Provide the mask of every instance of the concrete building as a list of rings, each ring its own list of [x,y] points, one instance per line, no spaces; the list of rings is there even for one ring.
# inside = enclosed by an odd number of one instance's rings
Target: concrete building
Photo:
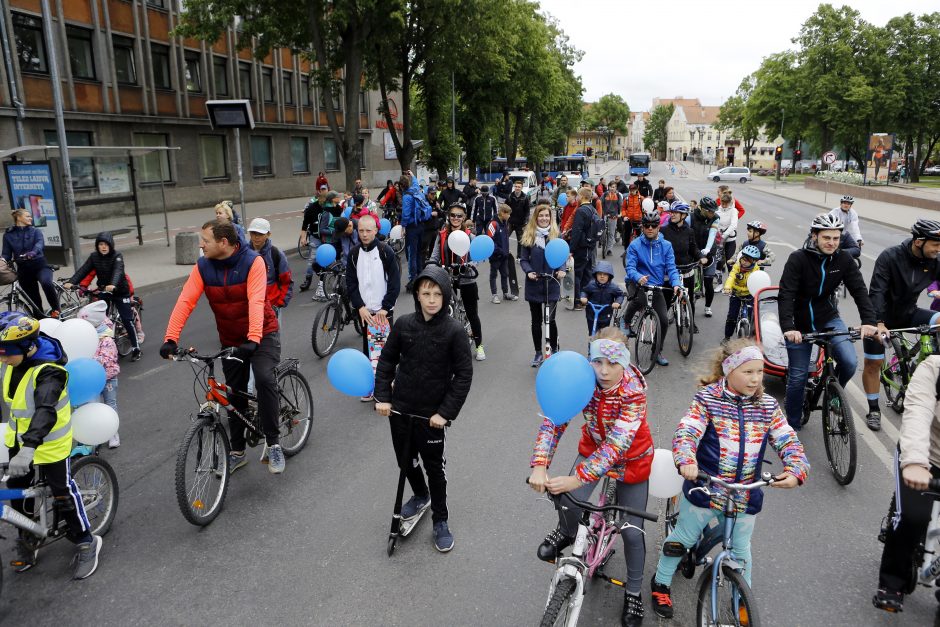
[[[642,112],[631,112],[631,117],[630,144],[629,149],[630,153],[642,152],[646,152],[644,137],[646,124],[649,119],[649,112],[644,111]]]
[[[171,0],[70,0],[51,2],[54,37],[62,83],[68,144],[75,146],[176,146],[180,149],[136,158],[136,177],[141,188],[161,186],[169,209],[211,205],[223,198],[238,199],[235,153],[231,132],[211,130],[205,108],[207,99],[250,99],[257,128],[241,134],[246,200],[256,200],[311,195],[317,173],[323,170],[335,187],[344,188],[343,164],[329,129],[321,90],[312,85],[311,63],[285,49],[276,50],[259,62],[249,49],[237,50],[240,33],[236,23],[214,44],[169,35],[179,23],[181,3]],[[7,37],[2,43],[12,54],[12,74],[0,63],[0,148],[16,147],[14,89],[25,111],[23,144],[56,144],[49,53],[37,0],[11,0],[2,4]],[[362,90],[358,99],[360,140],[364,156],[363,183],[377,188],[401,171],[395,158],[387,159],[385,122],[376,111],[380,98],[377,92]],[[87,157],[73,159],[71,169],[77,200],[85,212],[94,211],[95,200],[104,196],[99,180],[103,158]],[[334,105],[342,109],[343,98],[334,94]],[[108,212],[128,208],[109,204]]]

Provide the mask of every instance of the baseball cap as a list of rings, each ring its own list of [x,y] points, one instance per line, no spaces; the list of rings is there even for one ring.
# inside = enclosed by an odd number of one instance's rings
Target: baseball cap
[[[254,218],[248,228],[248,232],[253,232],[257,233],[266,234],[270,233],[270,222],[263,218]]]
[[[319,188],[321,190],[328,190],[328,186],[326,184],[322,184]]]

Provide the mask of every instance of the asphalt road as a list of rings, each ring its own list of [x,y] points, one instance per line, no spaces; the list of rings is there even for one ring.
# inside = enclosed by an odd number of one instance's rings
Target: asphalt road
[[[155,352],[177,293],[169,291],[145,295],[147,342],[140,363],[123,363],[119,398],[123,447],[104,453],[120,476],[121,500],[115,525],[105,538],[98,573],[81,583],[69,580],[70,545],[61,542],[43,549],[38,566],[23,576],[5,572],[0,618],[6,624],[194,625],[275,623],[297,625],[530,625],[539,621],[552,570],[535,558],[535,548],[555,522],[555,511],[523,484],[538,423],[528,311],[524,302],[480,303],[487,360],[475,363],[473,389],[462,414],[447,433],[450,523],[457,542],[451,554],[436,553],[427,521],[388,558],[385,549],[397,475],[387,424],[365,404],[337,393],[326,380],[325,362],[314,357],[309,342],[311,322],[319,305],[299,293],[285,313],[283,355],[299,357],[315,397],[315,424],[307,448],[289,461],[284,476],[273,477],[256,460],[234,476],[222,515],[204,530],[188,525],[177,510],[172,478],[176,449],[198,404],[192,393],[193,377],[187,365],[160,361]],[[885,430],[872,435],[858,418],[863,397],[850,386],[859,430],[860,469],[850,487],[837,486],[827,467],[817,413],[802,435],[813,469],[806,487],[793,491],[769,490],[754,536],[754,586],[764,622],[770,625],[925,625],[934,621],[937,601],[924,589],[907,599],[902,616],[888,616],[871,608],[881,548],[875,537],[893,486],[889,466],[900,418],[885,410]],[[649,375],[649,419],[657,447],[668,447],[677,422],[695,393],[694,373],[704,353],[721,339],[726,303],[719,294],[713,319],[700,318],[693,354],[686,360],[677,352],[674,333],[667,337],[665,352],[672,364]],[[734,187],[750,218],[767,221],[778,261],[771,273],[776,279],[790,247],[800,246],[815,208],[766,194],[755,185]],[[622,592],[604,583],[591,583],[582,616],[582,625],[618,625]],[[203,302],[186,328],[182,341],[208,349],[219,345],[207,306]],[[559,312],[562,348],[583,351],[587,337],[584,313]],[[864,223],[866,272],[880,249],[901,240],[903,232]],[[693,625],[694,583],[677,576],[674,582],[676,625]],[[648,525],[645,595],[648,625],[658,623],[649,604],[648,581],[654,571],[662,538],[661,525]],[[714,193],[713,182],[669,178],[684,197]],[[576,436],[563,439],[554,470],[566,472],[575,454]],[[357,337],[346,328],[339,347],[358,347]],[[397,309],[400,314],[414,309],[410,294],[402,294]],[[624,563],[618,554],[610,564],[611,575],[623,575]],[[648,509],[661,512],[664,503],[651,498]],[[767,390],[779,396],[783,387],[771,380]],[[846,318],[857,322],[857,314],[849,303]],[[1,543],[5,557],[10,555],[10,540]],[[656,163],[654,180],[666,171]]]

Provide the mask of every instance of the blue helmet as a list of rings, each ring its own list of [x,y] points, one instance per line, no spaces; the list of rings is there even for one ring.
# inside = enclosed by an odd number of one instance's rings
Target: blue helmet
[[[688,204],[682,201],[677,200],[672,203],[669,208],[669,212],[676,212],[680,213],[689,214],[690,212],[690,208]]]
[[[741,250],[741,254],[754,260],[759,260],[761,256],[761,252],[757,246],[753,245],[747,245]]]

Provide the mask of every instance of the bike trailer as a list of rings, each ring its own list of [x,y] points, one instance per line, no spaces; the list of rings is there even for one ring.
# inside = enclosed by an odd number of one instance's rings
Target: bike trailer
[[[753,313],[755,337],[764,352],[764,374],[780,377],[787,377],[788,358],[785,341],[779,319],[778,310],[778,286],[770,286],[759,291],[754,299],[754,309]],[[822,369],[822,357],[818,348],[814,347],[811,359],[813,373],[818,372]]]

